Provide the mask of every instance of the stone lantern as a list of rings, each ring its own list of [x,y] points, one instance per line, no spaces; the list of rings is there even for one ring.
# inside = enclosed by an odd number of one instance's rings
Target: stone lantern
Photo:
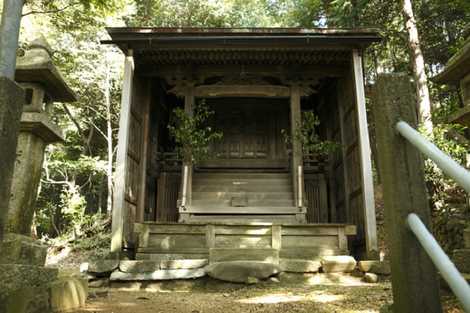
[[[8,214],[7,232],[29,235],[31,231],[31,226],[36,204],[37,193],[40,180],[45,149],[48,144],[62,142],[63,138],[60,128],[51,121],[50,111],[54,102],[76,102],[76,97],[74,93],[67,85],[59,72],[52,62],[51,55],[51,48],[43,37],[33,41],[23,56],[18,58],[15,81],[24,89],[26,98],[21,119],[20,132],[18,140],[17,153],[11,191],[12,192]]]

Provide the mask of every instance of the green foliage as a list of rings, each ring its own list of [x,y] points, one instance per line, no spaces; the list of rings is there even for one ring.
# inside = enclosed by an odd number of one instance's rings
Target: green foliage
[[[326,140],[322,140],[318,134],[317,129],[320,124],[320,121],[317,115],[315,115],[313,111],[302,111],[302,121],[298,124],[295,132],[293,136],[290,136],[286,130],[281,130],[283,137],[284,135],[285,142],[289,145],[291,145],[293,140],[294,140],[300,143],[304,154],[314,154],[320,156],[327,156],[336,150],[340,147],[338,143]]]
[[[431,196],[430,203],[432,210],[432,222],[433,232],[440,243],[446,252],[451,253],[454,249],[462,247],[462,236],[463,230],[468,222],[469,214],[466,202],[466,192],[456,184],[453,180],[448,177],[431,161],[427,160],[425,163],[425,173],[427,185]],[[464,130],[461,126],[449,124],[439,124],[434,127],[432,140],[440,149],[462,164],[465,164],[467,151],[469,147],[467,141],[462,139]]]
[[[210,153],[209,148],[211,143],[221,139],[223,135],[222,132],[214,130],[208,123],[210,118],[215,112],[210,111],[204,101],[200,101],[195,107],[193,116],[188,115],[182,108],[174,108],[172,118],[168,127],[170,134],[174,139],[176,144],[176,152],[182,157],[190,158],[196,164],[208,158]]]

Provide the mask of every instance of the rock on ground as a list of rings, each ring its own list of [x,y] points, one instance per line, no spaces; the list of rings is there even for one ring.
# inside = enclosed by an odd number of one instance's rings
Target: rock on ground
[[[344,255],[345,256],[323,256],[321,259],[321,263],[323,272],[327,273],[342,272],[347,273],[351,272],[355,269],[356,265],[356,261],[353,257]]]

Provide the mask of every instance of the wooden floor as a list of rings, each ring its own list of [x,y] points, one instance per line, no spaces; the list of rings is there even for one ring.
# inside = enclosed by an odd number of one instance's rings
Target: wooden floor
[[[156,260],[167,259],[209,259],[210,262],[240,260],[244,259],[266,261],[277,263],[283,258],[292,259],[315,260],[324,255],[331,255],[348,254],[348,243],[347,236],[355,235],[356,231],[355,226],[342,224],[288,224],[262,223],[234,223],[223,222],[219,223],[193,223],[189,224],[151,223],[135,223],[135,231],[138,235],[138,244],[136,259]]]

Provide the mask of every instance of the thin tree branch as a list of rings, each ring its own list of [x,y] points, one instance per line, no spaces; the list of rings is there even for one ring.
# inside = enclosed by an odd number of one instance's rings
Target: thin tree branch
[[[75,6],[80,4],[80,2],[74,2],[62,8],[58,9],[42,11],[37,10],[33,10],[23,14],[22,17],[35,14],[50,14],[59,13],[64,11],[71,7]]]

